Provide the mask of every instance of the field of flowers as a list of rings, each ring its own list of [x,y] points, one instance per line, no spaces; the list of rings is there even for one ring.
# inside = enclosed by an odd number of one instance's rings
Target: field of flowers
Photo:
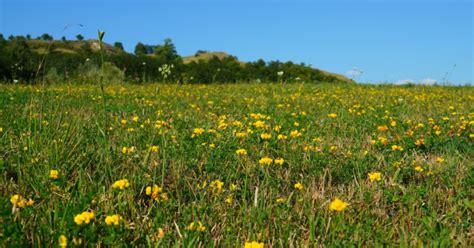
[[[472,246],[474,242],[473,212],[474,208],[474,87],[434,87],[279,84],[179,85],[153,85],[119,85],[107,87],[103,94],[98,86],[0,86],[0,246],[68,246],[257,247],[372,246]]]

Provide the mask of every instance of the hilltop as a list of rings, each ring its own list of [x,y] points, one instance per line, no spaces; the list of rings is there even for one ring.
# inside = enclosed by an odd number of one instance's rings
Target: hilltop
[[[113,45],[103,42],[103,50],[109,65],[115,67],[114,72],[122,71],[124,75],[120,79],[136,82],[168,81],[186,83],[224,83],[257,81],[262,82],[315,82],[354,83],[354,81],[342,75],[325,71],[302,64],[296,64],[292,62],[268,61],[259,60],[254,62],[242,61],[235,56],[222,51],[203,51],[199,50],[196,54],[188,56],[180,56],[171,40],[166,38],[163,44],[149,45],[138,43],[133,54],[125,51],[121,43],[117,42]],[[68,77],[73,76],[81,78],[86,71],[92,69],[92,65],[98,66],[101,60],[99,55],[100,49],[98,40],[63,40],[41,39],[28,39],[22,36],[10,37],[6,40],[1,36],[0,41],[0,54],[4,55],[0,60],[0,71],[3,75],[3,80],[8,81],[23,79],[27,81],[37,80],[39,63],[48,53],[47,68],[43,72],[54,69],[54,73]],[[169,78],[157,69],[165,65],[174,64],[173,73]],[[284,71],[284,75],[277,75],[280,71]],[[10,70],[16,66],[18,71]],[[89,61],[90,65],[85,65],[85,61]]]
[[[194,55],[188,56],[183,57],[183,63],[187,64],[193,62],[197,62],[201,60],[206,61],[208,61],[215,57],[221,59],[221,60],[228,57],[229,57],[233,56],[229,54],[221,51],[211,52],[203,51],[205,52],[199,52]],[[314,68],[313,69],[317,70],[321,73],[329,77],[333,77],[338,79],[339,81],[347,83],[354,83],[354,81],[350,79],[343,75],[329,72],[322,70]],[[248,63],[240,60],[239,63],[242,66],[246,66],[244,65]]]

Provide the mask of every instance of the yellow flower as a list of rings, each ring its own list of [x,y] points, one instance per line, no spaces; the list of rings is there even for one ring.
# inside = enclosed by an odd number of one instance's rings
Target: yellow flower
[[[277,203],[282,203],[286,200],[284,198],[280,197],[279,196],[276,200]]]
[[[222,190],[222,188],[224,184],[222,181],[218,180],[216,180],[212,181],[209,185],[210,189],[213,194],[219,194]]]
[[[417,139],[415,142],[415,145],[420,146],[424,145],[425,143],[424,139],[423,138],[419,138],[421,139]]]
[[[135,147],[133,146],[131,147],[122,147],[122,153],[125,154],[129,154],[129,155],[133,153],[134,153],[135,149]]]
[[[74,217],[74,222],[78,225],[87,224],[91,223],[89,222],[94,218],[94,214],[95,213],[86,211],[79,214]]]
[[[368,172],[369,179],[371,182],[376,181],[380,181],[381,179],[382,174],[379,172],[370,172],[369,174]]]
[[[244,149],[238,149],[237,151],[236,149],[236,154],[239,155],[247,155],[247,151]]]
[[[261,243],[254,241],[250,242],[245,242],[244,247],[245,248],[264,248],[264,244],[262,241]]]
[[[59,176],[59,171],[57,170],[50,170],[50,175],[48,176],[52,179],[57,179]]]
[[[390,125],[393,127],[395,127],[397,124],[397,122],[395,121],[391,121]]]
[[[23,208],[27,206],[30,206],[34,204],[34,200],[31,199],[27,200],[22,196],[18,194],[14,194],[16,195],[11,196],[10,201],[13,205],[18,207]]]
[[[403,151],[403,148],[400,146],[396,145],[392,145],[392,151],[398,151],[396,150],[400,151]]]
[[[204,128],[194,128],[193,132],[192,137],[198,136],[204,133],[205,129],[204,131]]]
[[[60,235],[58,240],[59,246],[65,248],[63,247],[67,247],[67,243],[68,243],[67,237],[64,235]]]
[[[335,211],[339,212],[344,210],[348,205],[349,204],[337,198],[336,198],[330,203],[329,208],[331,211]]]
[[[286,140],[287,138],[287,136],[283,134],[279,134],[277,137],[278,140]]]
[[[436,162],[441,163],[442,163],[446,160],[442,157],[437,157],[436,160]]]
[[[290,132],[290,137],[294,138],[299,137],[302,135],[298,130],[295,130]]]
[[[115,215],[107,216],[106,215],[105,222],[108,225],[113,225],[117,226],[119,225],[121,220],[122,220],[122,217],[120,215],[116,214]]]
[[[263,121],[259,121],[261,120],[257,121],[254,123],[253,124],[255,127],[260,128],[264,128],[265,126],[265,122]]]
[[[21,201],[22,197],[22,196],[18,194],[14,194],[16,195],[11,196],[10,201],[13,205],[16,205]]]
[[[266,140],[270,139],[271,138],[271,134],[265,133],[263,133],[260,135],[261,139]]]
[[[139,117],[137,116],[133,116],[132,118],[133,122],[138,122],[139,121]]]
[[[158,152],[159,148],[158,146],[154,145],[153,146],[152,145],[150,149],[151,151],[152,152]]]
[[[424,170],[421,166],[417,165],[416,167],[415,165],[415,170],[419,172],[422,172]]]
[[[151,198],[155,200],[159,200],[160,195],[162,199],[166,201],[167,199],[167,195],[164,193],[162,193],[162,188],[157,185],[153,185],[153,187],[150,186],[146,187],[146,195],[151,196]]]
[[[0,133],[2,133],[3,132],[3,128],[1,126],[0,128]]]
[[[203,232],[207,229],[206,228],[202,223],[203,222],[198,221],[196,222],[192,222],[188,225],[186,229],[190,231],[196,231]]]
[[[387,138],[382,136],[380,136],[379,135],[378,140],[380,143],[385,145],[386,143],[387,145]]]
[[[248,134],[245,132],[238,132],[234,135],[239,138],[243,138],[247,136]]]
[[[279,159],[275,159],[275,161],[274,161],[276,165],[283,165],[284,163],[284,159],[282,158],[277,158]]]
[[[129,181],[126,179],[123,179],[115,181],[113,185],[111,186],[115,189],[119,189],[122,190],[129,187],[130,185],[129,186]]]
[[[337,117],[337,114],[333,113],[331,113],[327,115],[327,117],[332,118],[333,118],[333,119]]]
[[[294,188],[298,190],[303,190],[304,188],[304,187],[301,183],[297,182],[299,183],[294,184]]]
[[[383,132],[387,131],[388,129],[387,125],[382,125],[384,126],[378,126],[378,131]]]
[[[260,159],[259,162],[260,165],[271,165],[273,163],[273,159],[272,159],[268,157],[264,157]]]

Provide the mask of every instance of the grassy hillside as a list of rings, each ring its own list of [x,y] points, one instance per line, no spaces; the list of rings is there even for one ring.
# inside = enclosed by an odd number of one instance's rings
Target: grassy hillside
[[[41,40],[28,40],[28,44],[29,44],[33,51],[39,54],[45,54],[49,46],[50,48],[50,52],[62,53],[67,54],[75,54],[80,53],[84,49],[89,49],[90,51],[97,52],[99,51],[99,44],[97,40],[73,41],[51,41],[49,42]],[[184,64],[188,64],[192,62],[204,61],[208,61],[214,57],[221,59],[231,56],[225,52],[204,52],[197,55],[187,56],[182,58]],[[342,75],[329,72],[317,69],[313,69],[326,76],[336,78],[338,81],[348,83],[354,83],[354,81]],[[116,55],[124,52],[111,45],[105,43],[104,48],[107,54],[112,55]],[[246,62],[242,61],[238,61],[241,66],[245,66]],[[150,54],[149,57],[153,58],[154,54]]]
[[[225,52],[205,52],[203,53],[199,53],[196,57],[196,55],[187,56],[183,57],[183,61],[185,64],[193,62],[197,62],[200,60],[207,61],[213,58],[214,57],[221,59],[231,56]],[[354,83],[354,81],[350,79],[343,75],[338,74],[325,71],[317,69],[314,69],[319,71],[323,74],[330,77],[334,77],[338,79],[339,81],[347,83]],[[245,66],[246,62],[240,61],[238,62],[242,65],[240,66]]]
[[[33,51],[39,54],[45,54],[49,46],[50,52],[69,53],[79,53],[81,49],[87,48],[94,52],[99,52],[99,44],[98,40],[73,41],[56,41],[58,40],[53,41],[33,40],[27,40],[28,45],[30,46]],[[104,50],[109,54],[117,54],[121,52],[120,50],[108,44],[104,43]]]

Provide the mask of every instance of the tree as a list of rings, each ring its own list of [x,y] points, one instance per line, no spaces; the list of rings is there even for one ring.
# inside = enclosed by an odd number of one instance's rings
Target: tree
[[[139,42],[135,47],[134,53],[138,56],[142,55],[146,55],[147,53],[147,48],[143,43]]]
[[[65,42],[66,41],[66,37],[64,36],[62,36],[61,40]]]
[[[124,51],[123,44],[120,42],[115,42],[114,45],[114,47],[120,50],[120,51]]]
[[[31,40],[31,35],[29,34],[27,34],[26,37],[27,40]]]
[[[79,34],[77,35],[76,36],[77,40],[82,41],[84,38],[85,37],[80,34]]]
[[[173,44],[171,39],[168,38],[164,40],[164,44],[162,45],[157,45],[154,50],[154,54],[155,54],[158,60],[164,63],[172,63],[178,56],[176,49],[174,44]]]
[[[52,39],[54,38],[50,35],[46,33],[43,34],[43,36],[42,34],[40,38],[43,40],[48,41],[54,40]]]
[[[197,57],[202,54],[208,53],[208,51],[204,50],[198,50],[195,54],[194,56]]]

